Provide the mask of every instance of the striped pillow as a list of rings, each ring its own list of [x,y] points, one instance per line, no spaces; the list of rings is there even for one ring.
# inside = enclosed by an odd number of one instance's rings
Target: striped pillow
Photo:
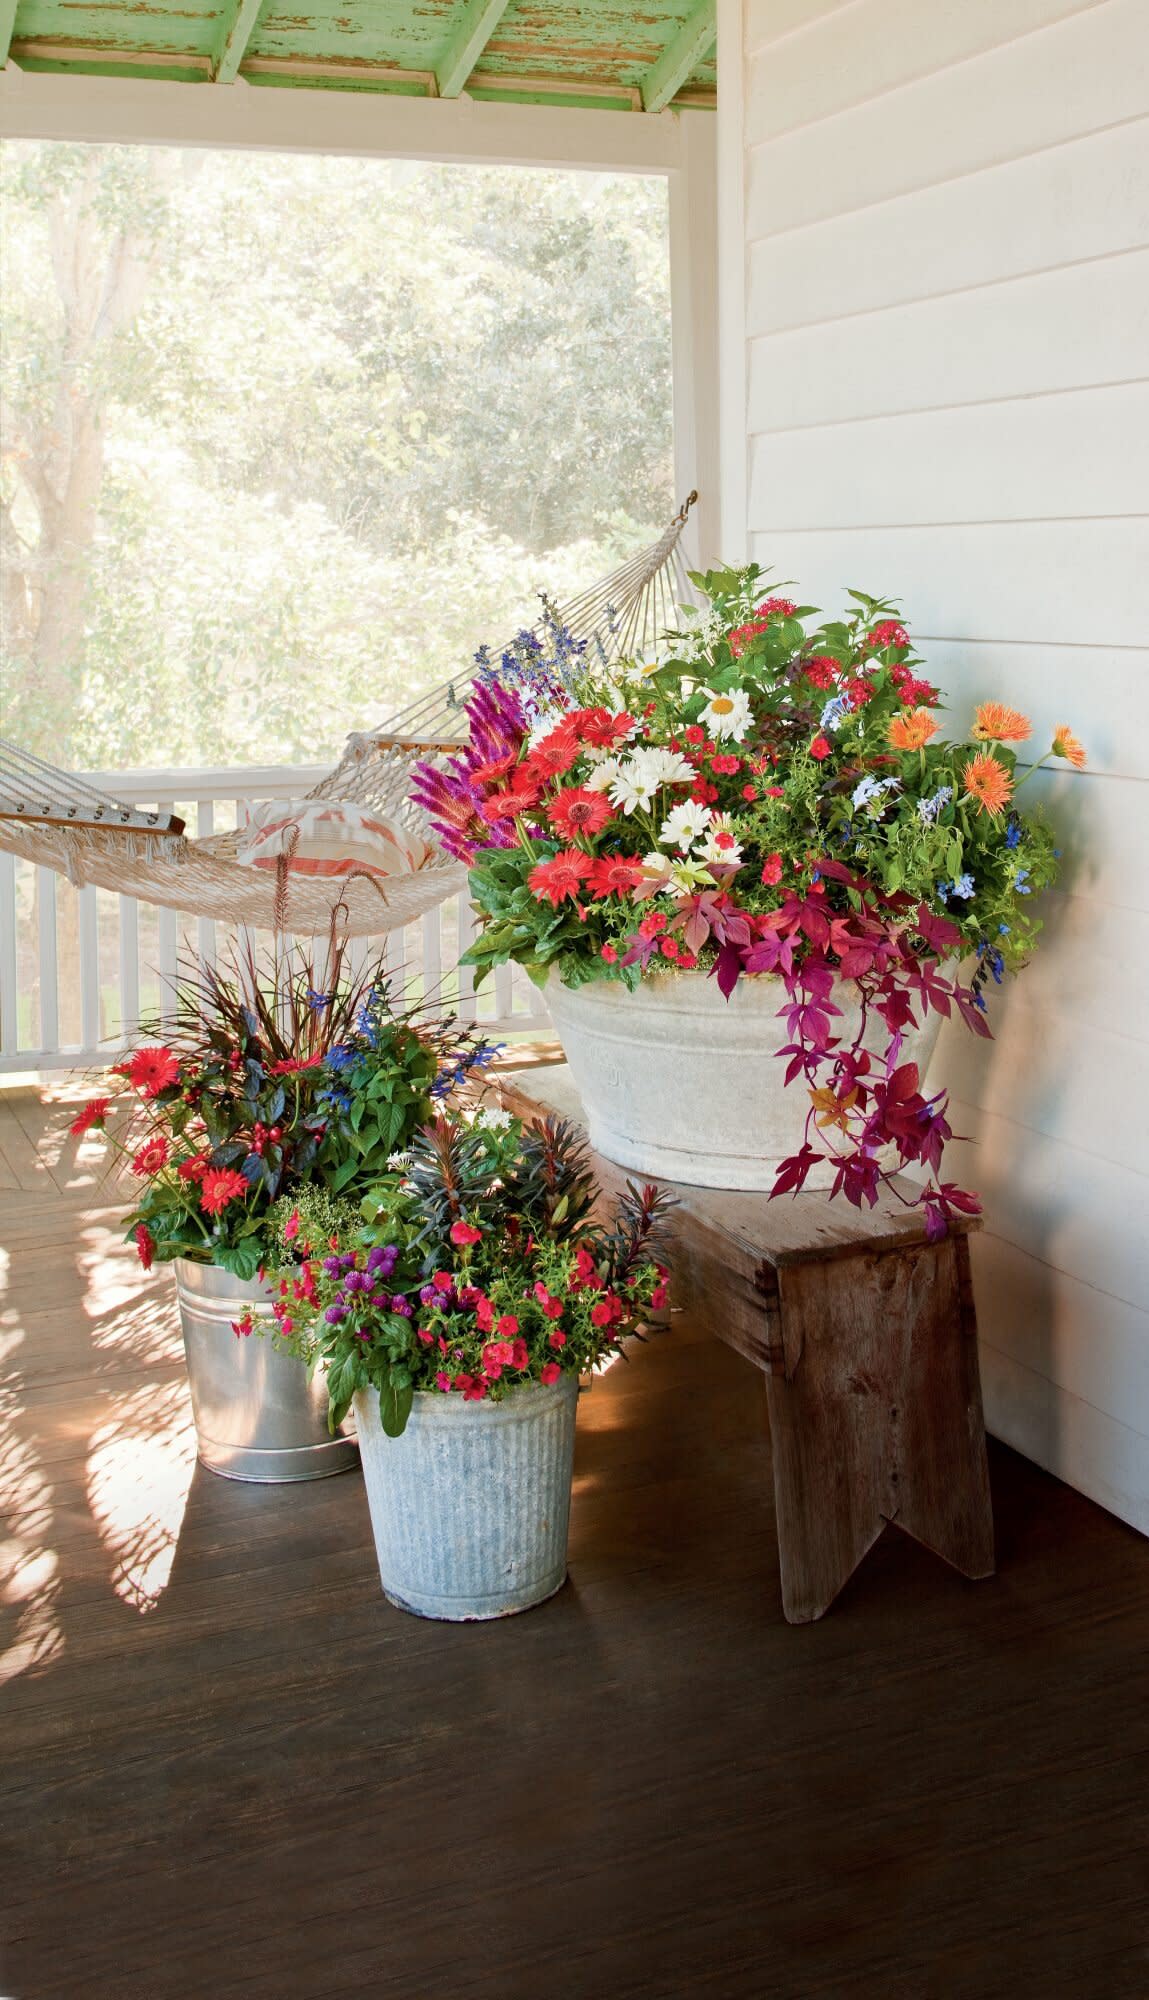
[[[360,869],[381,877],[416,871],[422,867],[432,852],[431,846],[399,821],[351,803],[307,799],[294,801],[276,800],[254,808],[236,849],[239,863],[271,871],[275,870],[284,855],[289,873],[309,877],[341,877]]]

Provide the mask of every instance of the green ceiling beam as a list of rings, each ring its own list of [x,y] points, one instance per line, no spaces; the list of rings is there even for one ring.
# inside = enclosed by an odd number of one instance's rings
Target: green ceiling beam
[[[477,63],[509,5],[511,0],[467,0],[460,22],[442,59],[436,66],[438,93],[441,98],[457,98],[463,90]]]
[[[15,24],[15,19],[18,0],[0,0],[0,67],[6,66]]]
[[[256,26],[264,0],[232,0],[231,8],[224,14],[229,21],[220,53],[213,63],[211,73],[213,82],[224,84],[234,83]]]
[[[716,40],[716,0],[703,0],[703,4],[696,7],[640,83],[644,111],[650,113],[659,112],[670,103]]]

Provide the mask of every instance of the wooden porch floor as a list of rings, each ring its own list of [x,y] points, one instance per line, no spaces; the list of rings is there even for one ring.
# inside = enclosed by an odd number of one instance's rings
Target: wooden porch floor
[[[1,1992],[22,2000],[677,2000],[682,1997],[911,2000],[1118,2000],[1149,1991],[1149,1547],[1129,1529],[1003,1448],[991,1452],[1001,1574],[972,1586],[895,1532],[886,1534],[825,1622],[797,1630],[782,1623],[761,1381],[699,1326],[682,1325],[603,1377],[581,1408],[569,1586],[545,1608],[494,1627],[450,1628],[403,1617],[381,1599],[359,1477],[275,1490],[229,1485],[195,1466],[170,1279],[142,1276],[117,1234],[114,1190],[95,1182],[96,1147],[67,1139],[68,1092],[0,1091],[0,1238],[8,1265],[0,1315],[0,1535],[0,1761],[3,1856]]]

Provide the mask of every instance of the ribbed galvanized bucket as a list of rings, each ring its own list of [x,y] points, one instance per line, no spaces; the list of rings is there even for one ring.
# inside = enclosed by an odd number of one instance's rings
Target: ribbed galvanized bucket
[[[327,1393],[321,1372],[310,1382],[303,1362],[276,1349],[270,1339],[257,1333],[237,1337],[231,1324],[247,1313],[271,1330],[271,1293],[263,1283],[241,1281],[217,1267],[179,1258],[174,1265],[200,1461],[213,1472],[234,1480],[256,1483],[289,1483],[324,1477],[352,1469],[359,1460],[355,1437],[328,1435]]]
[[[358,1392],[354,1400],[369,1505],[384,1595],[399,1608],[427,1618],[456,1621],[493,1619],[530,1608],[558,1591],[565,1578],[578,1383],[575,1375],[564,1375],[551,1385],[515,1388],[502,1402],[465,1402],[460,1394],[417,1392],[406,1430],[396,1439],[382,1432],[377,1392]]]
[[[608,1159],[643,1175],[732,1190],[771,1190],[782,1160],[800,1150],[811,1101],[800,1081],[788,1087],[777,1052],[788,1038],[777,1011],[785,999],[781,980],[772,976],[742,977],[727,1002],[714,979],[699,972],[644,978],[635,993],[614,982],[591,982],[572,990],[551,974],[545,996],[584,1109],[591,1145]],[[916,1062],[924,1077],[938,1037],[942,1017],[931,1011],[922,1025],[905,1032],[900,1060]],[[856,986],[846,981],[836,986],[834,1030],[850,1046],[861,1022]],[[890,1039],[883,1020],[871,1014],[863,1046],[880,1057]],[[810,1190],[830,1187],[835,1167],[819,1164],[805,1182]],[[893,1164],[892,1151],[879,1164]]]

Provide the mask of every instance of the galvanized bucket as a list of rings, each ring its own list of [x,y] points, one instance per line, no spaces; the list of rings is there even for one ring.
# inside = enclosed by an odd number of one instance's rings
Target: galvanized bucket
[[[455,1621],[487,1620],[522,1611],[555,1594],[565,1578],[578,1383],[575,1375],[564,1375],[551,1385],[515,1388],[502,1402],[467,1402],[457,1393],[418,1392],[404,1434],[394,1439],[383,1433],[376,1392],[359,1392],[354,1399],[368,1499],[384,1594],[399,1608],[427,1618]]]
[[[271,1294],[263,1283],[242,1281],[216,1266],[178,1259],[174,1265],[200,1462],[213,1472],[234,1480],[256,1483],[286,1483],[322,1478],[351,1469],[359,1460],[355,1437],[327,1433],[327,1394],[321,1372],[310,1382],[303,1362],[276,1349],[270,1339],[257,1333],[237,1336],[231,1324],[248,1314],[271,1329]]]

